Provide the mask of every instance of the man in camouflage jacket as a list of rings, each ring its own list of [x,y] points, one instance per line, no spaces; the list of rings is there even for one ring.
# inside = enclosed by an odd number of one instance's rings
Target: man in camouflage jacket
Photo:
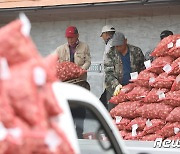
[[[113,96],[113,94],[117,86],[120,84],[123,86],[129,83],[130,73],[135,72],[139,72],[145,68],[144,65],[144,56],[140,48],[132,45],[127,44],[127,40],[122,33],[118,32],[116,32],[113,37],[111,51],[106,54],[104,65],[105,73],[105,78],[106,88],[108,92],[108,96],[107,94],[108,99]],[[123,68],[128,67],[124,65],[129,65],[129,75],[128,79],[126,78],[124,79],[129,81],[126,81],[126,83],[123,83],[124,77],[126,77],[128,76],[122,76],[125,74],[123,74],[125,70]],[[128,53],[129,55],[129,62],[126,58],[124,61],[122,57],[123,57],[127,55]]]

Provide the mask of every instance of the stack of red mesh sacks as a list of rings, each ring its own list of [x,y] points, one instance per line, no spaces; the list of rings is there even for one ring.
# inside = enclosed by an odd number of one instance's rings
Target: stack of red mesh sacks
[[[36,153],[41,154],[71,154],[75,153],[66,135],[61,127],[57,124],[56,117],[63,115],[63,111],[60,107],[53,92],[52,85],[54,81],[57,81],[56,76],[56,63],[57,59],[56,55],[48,57],[44,59],[39,55],[37,50],[30,38],[24,31],[25,25],[21,20],[16,20],[5,26],[0,29],[0,102],[0,154],[32,154]]]
[[[126,140],[141,140],[152,141],[157,138],[168,139],[180,139],[180,35],[173,35],[163,39],[161,42],[160,42],[152,53],[152,57],[153,56],[157,58],[151,63],[150,61],[145,62],[146,69],[140,72],[136,78],[129,84],[123,87],[118,96],[114,96],[109,100],[111,103],[118,104],[110,112],[122,136]]]

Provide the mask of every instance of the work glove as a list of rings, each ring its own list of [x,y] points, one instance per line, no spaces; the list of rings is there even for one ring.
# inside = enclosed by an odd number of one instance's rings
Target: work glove
[[[113,94],[115,96],[117,96],[120,92],[121,88],[122,90],[122,85],[120,83],[118,86],[117,85]]]

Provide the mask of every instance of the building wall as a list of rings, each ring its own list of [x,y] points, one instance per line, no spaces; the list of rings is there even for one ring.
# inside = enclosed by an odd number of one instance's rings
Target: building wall
[[[171,30],[175,33],[180,33],[180,15],[170,15],[168,16],[164,16],[136,17],[118,18],[108,19],[80,20],[72,21],[74,20],[62,21],[44,22],[40,22],[32,23],[31,35],[41,54],[45,56],[51,53],[60,45],[66,42],[66,40],[64,36],[64,32],[67,26],[71,25],[75,25],[78,29],[80,34],[80,40],[88,43],[90,47],[92,59],[92,63],[102,63],[102,61],[104,46],[102,39],[100,38],[101,28],[106,24],[111,24],[115,27],[117,31],[123,32],[127,38],[129,43],[140,47],[144,53],[149,50],[151,50],[156,46],[160,39],[159,36],[161,31],[167,29]],[[88,80],[91,86],[91,90],[96,96],[100,97],[103,89],[103,79],[102,81],[103,74],[96,72],[88,72]]]

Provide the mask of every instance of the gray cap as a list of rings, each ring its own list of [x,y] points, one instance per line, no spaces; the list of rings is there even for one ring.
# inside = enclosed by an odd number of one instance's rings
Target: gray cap
[[[112,40],[112,46],[119,46],[124,44],[125,38],[124,34],[120,32],[116,32],[113,37]]]

